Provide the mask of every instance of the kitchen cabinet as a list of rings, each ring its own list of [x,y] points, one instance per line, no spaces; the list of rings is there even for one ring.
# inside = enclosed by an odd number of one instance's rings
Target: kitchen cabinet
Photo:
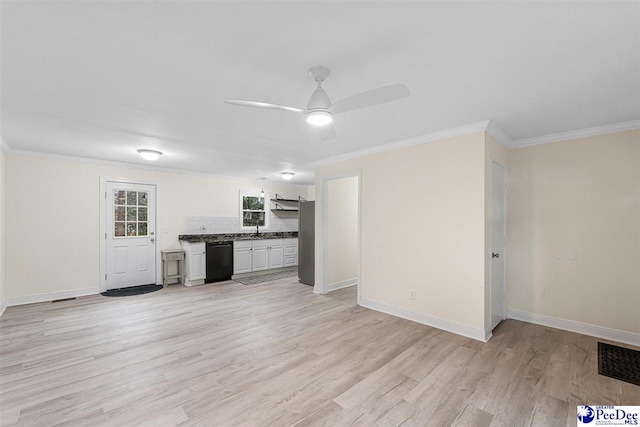
[[[285,267],[296,266],[298,263],[298,239],[296,238],[283,239],[284,245],[284,255],[283,266]]]
[[[268,269],[279,268],[283,266],[283,239],[265,239],[261,240],[252,240],[253,256],[252,271],[259,271]]]
[[[297,242],[297,239],[259,239],[261,240],[241,241],[234,241],[234,274],[238,274],[285,267],[285,246],[284,242],[288,240]],[[295,255],[295,262],[288,265],[293,266],[297,265],[297,249]]]
[[[204,284],[206,273],[206,246],[204,242],[196,242],[194,243],[182,241],[181,243],[181,247],[185,252],[185,284],[188,286],[199,285]]]
[[[276,268],[280,268],[284,266],[284,247],[281,243],[280,245],[269,246],[268,251],[269,257],[269,268],[271,269]]]
[[[248,273],[252,271],[252,241],[235,241],[233,245],[234,247],[234,274]]]
[[[252,271],[258,271],[265,270],[269,268],[268,252],[268,247],[254,247],[252,253]]]

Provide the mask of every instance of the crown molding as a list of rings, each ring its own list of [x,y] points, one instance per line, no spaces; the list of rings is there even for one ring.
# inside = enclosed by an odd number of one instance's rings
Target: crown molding
[[[511,148],[519,148],[556,142],[580,138],[595,136],[612,133],[631,130],[640,129],[640,120],[634,120],[632,121],[624,122],[570,131],[552,134],[537,137],[522,139],[515,141],[511,144]]]
[[[478,132],[487,131],[490,121],[486,120],[455,128],[448,129],[418,136],[396,141],[367,148],[322,159],[316,162],[312,163],[312,167],[318,167],[381,153],[423,144],[453,137]]]
[[[486,131],[488,133],[497,141],[505,147],[509,149],[513,147],[513,142],[511,138],[493,121],[489,119]]]
[[[214,178],[219,179],[240,181],[247,182],[257,182],[254,179],[223,175],[204,172],[158,166],[144,165],[133,163],[91,158],[50,153],[16,149],[9,149],[6,154],[19,157],[44,158],[75,162],[88,163],[106,166],[121,167],[167,173]],[[285,184],[290,186],[303,187],[307,187],[314,184],[302,184],[266,179],[264,180],[276,184]]]

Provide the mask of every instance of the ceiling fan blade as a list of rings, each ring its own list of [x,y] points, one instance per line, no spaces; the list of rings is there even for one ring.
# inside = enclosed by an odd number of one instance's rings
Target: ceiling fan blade
[[[345,98],[334,103],[330,109],[334,113],[338,113],[360,109],[369,107],[393,101],[407,97],[410,95],[409,89],[406,85],[398,83],[370,90]]]
[[[319,137],[322,141],[330,140],[331,139],[335,139],[337,136],[336,130],[334,125],[330,123],[326,125],[317,127],[317,133]]]
[[[287,111],[296,112],[303,112],[304,110],[298,108],[268,103],[256,101],[241,100],[231,99],[225,99],[224,102],[231,105],[258,108],[271,109]]]

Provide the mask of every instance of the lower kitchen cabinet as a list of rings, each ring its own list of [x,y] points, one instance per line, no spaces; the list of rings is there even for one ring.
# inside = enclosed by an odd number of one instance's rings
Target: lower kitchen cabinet
[[[298,265],[298,239],[296,238],[283,239],[284,245],[284,262],[283,266],[286,267],[294,266]]]
[[[181,247],[185,252],[185,283],[187,286],[204,284],[206,273],[206,244],[203,242],[192,243],[183,241],[181,243]]]
[[[234,241],[234,274],[248,273],[252,271],[252,245],[251,241]]]
[[[252,253],[252,271],[258,271],[265,270],[269,268],[269,261],[268,257],[269,253],[268,251],[268,247],[254,247]]]
[[[244,273],[285,267],[285,260],[287,259],[285,255],[285,241],[296,241],[297,248],[297,239],[261,239],[263,240],[241,241],[234,241],[234,274],[239,274]],[[290,265],[297,265],[297,251],[296,249],[295,263]]]
[[[280,268],[284,266],[284,247],[281,243],[280,245],[269,246],[268,251],[269,255],[268,257],[269,259],[268,264],[270,269],[276,268]]]

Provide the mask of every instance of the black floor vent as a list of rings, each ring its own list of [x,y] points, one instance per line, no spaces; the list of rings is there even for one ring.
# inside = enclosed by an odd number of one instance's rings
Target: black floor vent
[[[640,386],[640,351],[621,347],[600,342],[598,342],[598,370],[599,374]]]

